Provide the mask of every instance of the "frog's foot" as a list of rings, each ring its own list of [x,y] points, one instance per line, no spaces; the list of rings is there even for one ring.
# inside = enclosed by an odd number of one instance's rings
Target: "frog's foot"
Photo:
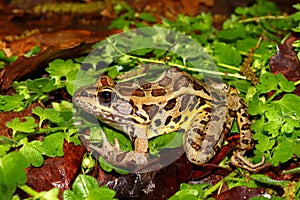
[[[123,152],[120,148],[119,142],[115,137],[114,141],[114,145],[113,145],[108,141],[106,135],[101,129],[101,133],[103,141],[102,145],[97,146],[93,145],[89,147],[100,156],[101,156],[106,160],[112,164],[118,167],[131,170],[138,169],[148,164],[149,162],[149,158],[147,153],[143,152],[132,151],[130,152]]]
[[[261,162],[255,164],[246,159],[243,154],[245,153],[243,152],[236,151],[232,157],[231,158],[231,164],[237,167],[239,167],[247,170],[253,172],[255,172],[263,168],[265,168],[264,161],[265,163],[265,158],[263,155]]]

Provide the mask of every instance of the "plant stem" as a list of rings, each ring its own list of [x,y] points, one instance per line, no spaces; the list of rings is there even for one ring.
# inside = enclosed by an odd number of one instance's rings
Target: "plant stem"
[[[30,187],[27,185],[18,185],[19,188],[28,194],[33,197],[37,196],[39,193],[38,192],[34,190]]]
[[[234,171],[231,173],[226,177],[221,180],[210,188],[204,193],[204,198],[206,198],[210,195],[220,187],[226,182],[233,179],[236,180],[236,178],[233,178],[238,174]]]
[[[282,92],[281,90],[277,90],[272,96],[267,99],[266,103],[270,103],[274,98]]]
[[[217,65],[225,68],[234,70],[239,71],[240,71],[240,68],[232,66],[227,64],[221,63],[217,63]]]
[[[169,62],[168,62],[161,60],[157,60],[145,58],[142,58],[134,56],[121,52],[115,45],[110,42],[110,43],[115,50],[121,54],[121,55],[126,56],[135,60],[137,60],[141,62],[152,63],[166,65],[170,66],[177,67],[180,69],[185,69],[189,71],[197,72],[202,73],[215,75],[219,76],[232,77],[240,79],[245,79],[247,78],[239,74],[223,73],[225,72],[212,71],[203,69],[195,68],[190,68],[180,64]],[[239,68],[235,67],[225,64],[220,63],[219,66],[222,66],[231,69],[235,69],[233,70],[239,71]]]
[[[275,20],[281,19],[285,19],[289,16],[285,15],[279,16],[273,16],[269,15],[271,16],[263,16],[250,18],[239,20],[238,23],[247,23],[252,22],[254,21],[258,23],[259,22],[262,20],[270,19]]]
[[[300,80],[299,80],[295,82],[294,83],[295,87],[296,86],[300,84]]]

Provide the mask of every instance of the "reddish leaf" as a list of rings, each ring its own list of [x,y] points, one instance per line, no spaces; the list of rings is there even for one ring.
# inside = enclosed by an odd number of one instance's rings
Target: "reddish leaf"
[[[19,57],[13,64],[3,69],[0,73],[0,79],[1,89],[7,90],[11,85],[13,81],[18,80],[32,72],[33,72],[37,70],[42,67],[45,67],[49,61],[58,58],[64,59],[67,58],[77,57],[78,56],[87,50],[91,48],[91,44],[82,43],[72,48],[64,49],[57,49],[53,46],[48,48],[44,51],[36,56],[31,57],[27,58],[23,56]]]
[[[254,188],[240,187],[236,187],[234,188],[233,188],[216,196],[215,197],[216,200],[236,200],[245,199],[249,199],[252,197],[259,196],[263,196],[261,195],[265,194],[265,189],[259,188]]]
[[[32,167],[27,170],[27,184],[34,189],[38,191],[46,191],[52,189],[53,187],[57,187],[61,189],[61,191],[72,188],[70,187],[74,179],[80,171],[81,161],[85,152],[85,148],[82,146],[74,146],[73,143],[69,143],[65,142],[64,145],[64,157],[60,157],[50,158],[45,159],[43,166],[40,168],[34,168]]]
[[[300,39],[300,33],[291,33],[291,34],[284,42],[284,43],[279,45],[277,55],[273,56],[270,60],[270,64],[271,70],[272,73],[277,74],[282,73],[288,80],[296,82],[300,79],[300,62],[298,59],[297,55],[294,50],[293,45],[292,47],[293,42]],[[300,95],[300,86],[298,86],[297,88],[296,86],[295,94]]]

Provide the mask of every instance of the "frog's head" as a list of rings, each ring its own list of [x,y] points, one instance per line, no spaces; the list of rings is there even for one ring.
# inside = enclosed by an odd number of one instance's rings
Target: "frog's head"
[[[101,121],[110,125],[122,131],[123,131],[125,125],[128,126],[136,124],[144,124],[146,120],[145,117],[137,116],[136,108],[131,98],[126,96],[122,95],[115,83],[110,77],[106,76],[101,76],[95,85],[80,87],[75,93],[73,97],[74,103],[83,110],[97,117]]]

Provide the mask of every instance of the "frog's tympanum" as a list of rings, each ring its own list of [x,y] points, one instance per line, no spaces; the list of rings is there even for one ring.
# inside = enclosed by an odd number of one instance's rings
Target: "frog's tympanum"
[[[231,159],[232,164],[252,171],[261,166],[264,162],[254,165],[246,160],[243,156],[246,151],[252,148],[252,135],[245,102],[239,97],[236,89],[222,84],[222,92],[218,92],[219,89],[213,90],[209,88],[202,82],[185,72],[173,67],[168,69],[158,78],[154,81],[150,82],[141,81],[137,82],[131,81],[116,84],[109,76],[102,75],[98,80],[95,85],[82,87],[74,94],[74,103],[83,110],[95,116],[101,121],[127,134],[134,145],[134,151],[126,152],[121,152],[117,139],[113,147],[107,140],[105,134],[102,133],[103,143],[102,147],[94,147],[103,157],[114,164],[124,165],[131,163],[141,166],[148,163],[148,139],[175,131],[183,132],[183,146],[189,161],[197,165],[203,164],[209,161],[221,147],[225,134],[230,131],[233,121],[236,117],[240,133],[240,144]]]

